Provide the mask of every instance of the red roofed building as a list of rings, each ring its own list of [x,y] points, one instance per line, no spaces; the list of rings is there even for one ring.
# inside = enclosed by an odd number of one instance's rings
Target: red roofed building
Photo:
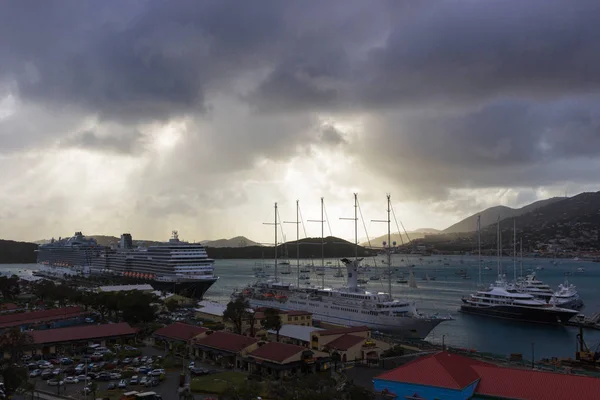
[[[263,345],[248,353],[247,358],[249,372],[254,374],[265,375],[276,378],[280,378],[298,374],[302,372],[313,372],[321,369],[324,364],[328,363],[329,357],[328,353],[318,352],[314,352],[301,346],[275,342],[270,342]]]
[[[85,314],[80,307],[65,307],[60,308],[20,313],[13,313],[0,316],[0,329],[5,329],[15,327],[21,327],[25,329],[32,328],[36,326],[52,324],[58,321],[80,318]]]
[[[32,339],[31,354],[55,354],[60,351],[87,347],[92,344],[98,344],[105,346],[110,343],[122,342],[133,337],[138,332],[127,323],[119,323],[115,324],[91,325],[54,329],[41,330],[28,332]]]
[[[153,335],[155,342],[162,342],[171,349],[177,346],[186,346],[194,339],[202,337],[208,330],[208,329],[199,326],[177,322],[156,330]]]
[[[384,351],[390,348],[389,344],[377,340],[371,339],[371,333],[369,328],[365,326],[351,327],[329,329],[313,331],[311,335],[311,343],[310,345],[312,350],[328,351],[332,356],[336,352],[339,356],[339,361],[345,362],[350,361],[361,361],[376,362]]]
[[[257,348],[257,339],[224,331],[206,332],[205,336],[195,340],[193,345],[195,357],[204,360],[211,360],[219,363],[224,366],[231,364],[238,368],[242,368],[243,362],[242,357]]]
[[[390,398],[403,399],[481,399],[499,398],[506,399],[549,400],[576,399],[600,399],[600,379],[580,376],[502,367],[447,352],[439,352],[413,361],[379,376],[374,379],[375,391],[397,396]]]
[[[0,304],[0,314],[13,313],[13,312],[24,311],[25,307],[12,303],[4,303]]]

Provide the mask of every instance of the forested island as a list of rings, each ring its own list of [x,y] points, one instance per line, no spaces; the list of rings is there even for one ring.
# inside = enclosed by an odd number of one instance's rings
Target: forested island
[[[33,243],[12,241],[10,240],[4,240],[0,239],[0,264],[21,264],[36,263],[36,253],[35,251],[39,245]]]

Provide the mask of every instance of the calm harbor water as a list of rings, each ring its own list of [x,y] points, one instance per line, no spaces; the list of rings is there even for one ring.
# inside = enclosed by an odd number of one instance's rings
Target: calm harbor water
[[[394,255],[393,269],[399,268],[407,276],[406,264],[415,264],[414,270],[418,288],[408,288],[406,284],[397,284],[393,278],[393,293],[395,297],[414,300],[421,311],[429,313],[451,314],[455,319],[438,326],[426,340],[440,344],[443,338],[448,345],[505,355],[512,353],[523,353],[525,358],[530,359],[533,345],[536,358],[556,356],[561,357],[574,356],[576,341],[577,327],[550,326],[510,321],[460,314],[459,309],[462,297],[476,290],[478,285],[478,265],[476,257],[445,256],[421,257]],[[565,272],[570,272],[569,281],[576,286],[585,303],[585,307],[582,312],[589,315],[600,311],[600,292],[597,287],[600,280],[600,263],[570,260],[535,259],[528,258],[523,263],[524,274],[529,269],[535,270],[537,277],[554,288],[564,281]],[[256,260],[216,260],[215,269],[220,278],[206,294],[209,299],[226,302],[233,289],[242,287],[255,280],[253,268],[258,265]],[[488,284],[494,281],[497,275],[496,258],[484,258],[482,265],[482,283]],[[26,272],[35,269],[35,265],[0,265],[2,273]],[[585,331],[585,340],[593,350],[600,344],[600,331]],[[345,278],[334,278],[335,268],[327,268],[325,286],[342,285]],[[379,266],[366,273],[365,278],[383,272],[381,256],[376,259],[367,259],[363,262],[372,266],[377,262]],[[367,288],[373,291],[387,291],[387,281],[384,277],[379,281],[369,281]],[[513,260],[504,258],[502,266],[509,280],[513,275]],[[291,260],[292,275],[282,275],[283,279],[295,282],[295,260]],[[466,270],[472,279],[466,280],[455,273],[460,269]],[[311,284],[320,285],[322,279],[313,273],[311,277]],[[331,267],[337,266],[337,260],[327,260]],[[424,280],[425,275],[434,276],[435,280]],[[584,268],[586,272],[576,273],[577,268]],[[492,270],[483,270],[483,266],[488,266]],[[272,267],[264,270],[272,274]],[[315,261],[315,265],[320,265],[320,261]]]

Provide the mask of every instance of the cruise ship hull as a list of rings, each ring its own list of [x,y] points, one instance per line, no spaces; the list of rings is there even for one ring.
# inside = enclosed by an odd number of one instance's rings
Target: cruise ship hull
[[[410,317],[400,318],[396,317],[390,318],[384,316],[354,315],[346,315],[339,312],[335,312],[326,310],[321,307],[308,307],[288,302],[281,302],[249,298],[248,300],[251,307],[269,307],[289,311],[298,310],[312,312],[314,320],[335,324],[347,326],[366,326],[373,330],[389,333],[409,339],[424,339],[439,324],[447,320],[443,318],[420,318]]]
[[[508,305],[499,305],[487,307],[483,307],[466,304],[462,304],[460,311],[464,313],[473,314],[490,317],[516,320],[539,323],[556,324],[565,324],[578,313],[575,311],[562,308],[546,308],[542,309],[538,308],[521,307]]]
[[[149,279],[139,279],[127,277],[96,273],[85,275],[81,274],[65,273],[64,269],[52,268],[44,265],[40,267],[39,271],[35,272],[35,275],[47,278],[67,281],[73,281],[97,285],[109,285],[113,284],[117,285],[136,284],[149,284],[156,290],[180,295],[191,298],[202,299],[207,290],[219,279],[215,278],[198,280],[172,281],[160,281]]]

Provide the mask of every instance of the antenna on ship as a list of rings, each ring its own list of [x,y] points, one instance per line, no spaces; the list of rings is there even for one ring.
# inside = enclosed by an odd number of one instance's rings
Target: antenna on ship
[[[277,282],[278,278],[278,259],[277,238],[277,231],[278,227],[277,218],[278,213],[277,208],[278,210],[277,202],[275,202],[274,205],[274,223],[262,223],[265,225],[274,225],[274,233],[275,241],[274,245],[275,253],[274,264],[274,268],[275,282]]]
[[[296,222],[292,222],[284,221],[284,223],[296,224],[297,237],[296,239],[297,261],[297,286],[299,289],[300,285],[300,253],[299,232],[300,221],[299,218],[299,200],[296,200]]]
[[[391,208],[390,203],[391,205],[391,195],[387,193],[387,220],[372,220],[372,222],[380,222],[387,223],[388,231],[388,238],[387,243],[384,240],[383,245],[387,251],[387,255],[388,261],[387,260],[388,268],[388,292],[391,297],[392,293],[391,272],[391,220],[390,216]],[[386,247],[387,244],[387,248]]]
[[[320,222],[321,224],[321,262],[322,260],[321,267],[321,271],[319,271],[323,274],[321,275],[322,281],[322,288],[324,288],[325,267],[324,254],[324,222],[326,222],[324,219],[324,199],[325,198],[321,197],[321,219],[319,220],[307,220],[310,222]]]

